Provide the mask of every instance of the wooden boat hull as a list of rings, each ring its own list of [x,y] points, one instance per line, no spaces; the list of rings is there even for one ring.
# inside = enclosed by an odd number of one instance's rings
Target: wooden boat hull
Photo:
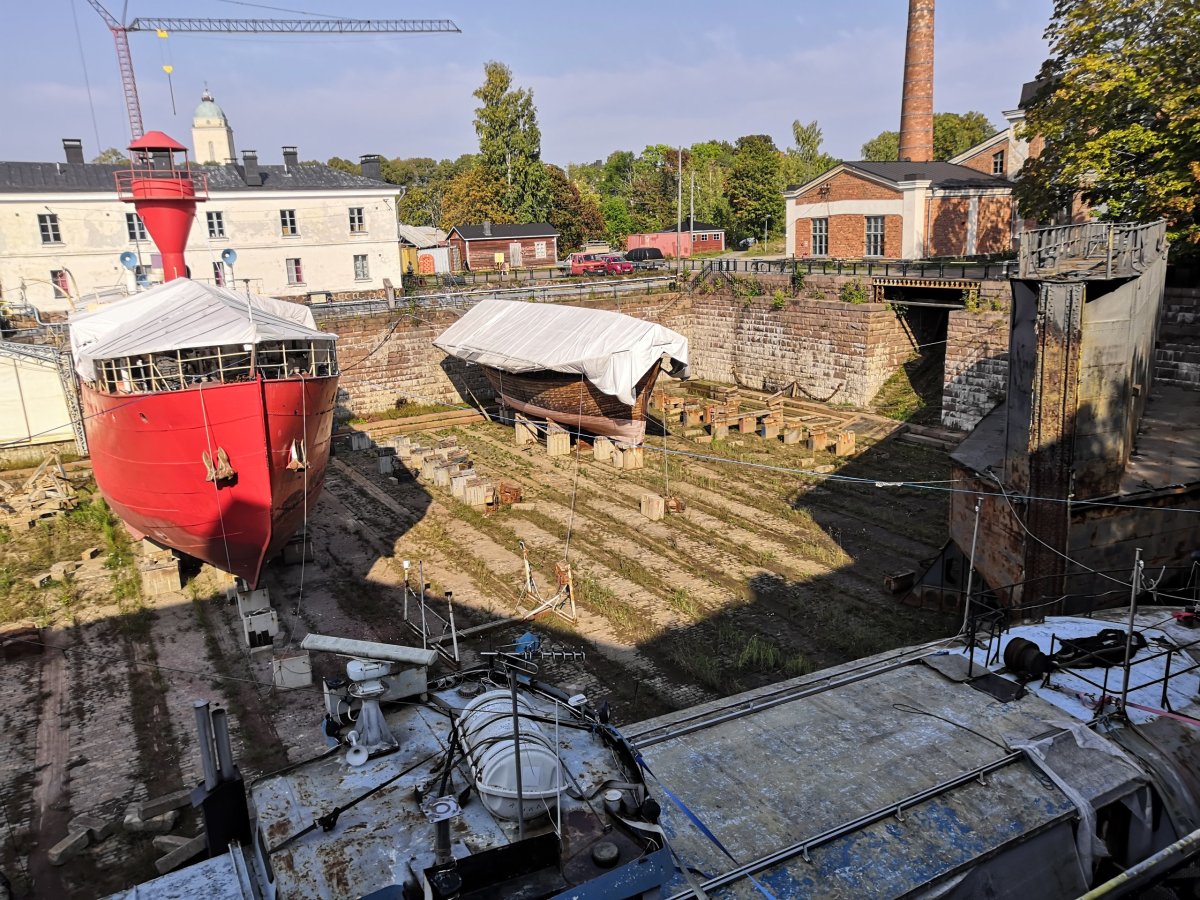
[[[641,444],[645,437],[647,404],[662,367],[656,364],[637,382],[634,405],[625,404],[613,396],[602,393],[582,376],[550,371],[515,374],[484,366],[483,370],[501,403],[521,413],[550,420],[572,430],[581,430],[633,444]]]
[[[320,493],[327,468],[338,377],[330,376],[203,385],[177,391],[130,395],[103,393],[85,384],[81,388],[89,450],[98,487],[113,510],[134,533],[204,561],[256,585],[263,567],[303,525],[306,507],[310,515]],[[215,459],[223,449],[234,474],[216,481],[206,480],[205,452]],[[295,465],[293,446],[302,446],[304,466]]]

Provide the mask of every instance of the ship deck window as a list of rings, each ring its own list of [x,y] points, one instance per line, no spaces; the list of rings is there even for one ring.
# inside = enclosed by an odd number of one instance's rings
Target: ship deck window
[[[325,377],[338,374],[335,346],[330,341],[271,341],[255,346],[253,354],[240,345],[225,345],[213,347],[183,349],[98,361],[98,387],[109,393],[127,394],[171,391],[200,386],[249,381],[258,376],[268,380],[304,377]]]

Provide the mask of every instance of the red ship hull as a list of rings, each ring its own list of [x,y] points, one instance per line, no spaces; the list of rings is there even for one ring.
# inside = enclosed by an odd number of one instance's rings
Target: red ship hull
[[[332,376],[205,385],[176,391],[129,395],[101,393],[85,384],[81,388],[89,450],[98,487],[113,510],[134,532],[257,584],[263,567],[303,525],[306,507],[311,515],[326,474],[338,378]],[[205,452],[215,461],[223,449],[234,474],[216,481],[206,480]],[[293,444],[302,445],[305,466],[295,467]]]

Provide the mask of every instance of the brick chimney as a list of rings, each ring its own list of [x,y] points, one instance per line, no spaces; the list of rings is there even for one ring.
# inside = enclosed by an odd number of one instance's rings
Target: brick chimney
[[[379,181],[383,181],[381,169],[382,157],[377,154],[367,154],[360,156],[360,163],[362,176],[374,180]]]
[[[909,0],[909,6],[898,158],[914,162],[924,162],[933,160],[933,74],[934,52],[934,0]]]
[[[262,174],[259,168],[257,153],[255,150],[243,150],[244,183],[248,186],[262,186]]]
[[[81,164],[85,163],[82,141],[80,139],[64,138],[62,142],[65,154],[67,164]]]

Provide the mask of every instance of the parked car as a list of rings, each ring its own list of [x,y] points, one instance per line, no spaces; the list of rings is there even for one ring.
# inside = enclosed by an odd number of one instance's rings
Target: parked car
[[[600,254],[578,252],[571,254],[569,261],[569,269],[572,276],[606,274],[606,262]]]
[[[639,263],[643,262],[652,263],[664,260],[664,256],[661,250],[655,247],[641,247],[629,250],[625,255],[625,259],[632,262]]]
[[[619,254],[610,253],[601,255],[605,263],[605,274],[632,274],[634,270],[634,264],[623,257]]]

